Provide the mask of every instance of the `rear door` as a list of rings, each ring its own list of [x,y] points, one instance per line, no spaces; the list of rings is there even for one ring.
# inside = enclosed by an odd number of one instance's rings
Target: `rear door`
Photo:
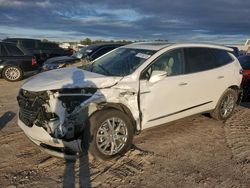
[[[32,56],[24,55],[24,53],[18,48],[15,45],[11,44],[5,44],[5,47],[7,51],[8,56],[7,57],[9,62],[11,62],[11,64],[15,64],[15,65],[20,67],[25,71],[31,71],[35,69],[36,67],[37,66],[32,66]]]
[[[186,61],[185,66],[185,74],[187,75],[190,80],[190,85],[193,89],[193,96],[189,99],[196,105],[200,105],[206,103],[210,103],[214,101],[214,90],[216,86],[216,80],[217,70],[215,70],[216,66],[215,65],[215,60],[213,55],[209,48],[191,47],[193,48],[185,48],[185,57]]]

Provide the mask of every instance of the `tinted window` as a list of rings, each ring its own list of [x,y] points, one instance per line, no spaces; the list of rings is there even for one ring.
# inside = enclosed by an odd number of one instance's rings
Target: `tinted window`
[[[30,49],[35,48],[35,41],[30,41],[26,40],[28,41],[22,41],[22,46],[26,48],[32,48]]]
[[[185,73],[193,73],[207,70],[212,69],[216,67],[214,55],[212,53],[210,49],[206,48],[186,48],[185,51],[185,57],[186,61],[185,68]]]
[[[161,56],[155,61],[151,67],[151,72],[155,70],[167,71],[166,72],[168,76],[178,75],[183,73],[183,64],[184,66],[183,59],[183,51],[182,49],[178,49],[166,53]]]
[[[47,42],[43,42],[39,44],[39,47],[46,49],[52,49],[59,48],[59,46],[55,43]]]
[[[250,70],[250,56],[241,56],[243,57],[239,57],[240,65],[241,63],[242,68],[246,70]]]
[[[6,39],[2,41],[8,42],[15,43],[19,42],[17,40],[17,39]]]
[[[104,47],[106,48],[102,48],[100,49],[92,55],[92,58],[93,60],[96,59],[101,56],[110,51],[114,49],[116,47]]]
[[[0,47],[0,55],[3,56],[7,56],[8,54],[4,46],[2,44]]]
[[[6,47],[9,53],[14,56],[24,55],[23,52],[14,45],[6,44]]]
[[[232,57],[231,57],[227,51],[218,49],[211,49],[215,57],[215,60],[217,64],[217,66],[222,66],[227,64],[233,61]]]

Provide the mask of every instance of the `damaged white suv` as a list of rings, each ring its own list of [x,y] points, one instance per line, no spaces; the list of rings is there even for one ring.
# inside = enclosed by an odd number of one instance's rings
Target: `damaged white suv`
[[[20,91],[18,98],[19,107],[20,105],[18,124],[28,137],[31,140],[52,155],[69,159],[74,158],[87,150],[95,157],[101,159],[107,159],[127,151],[132,143],[133,135],[144,129],[199,113],[209,112],[214,119],[225,120],[231,116],[240,95],[240,85],[242,78],[240,65],[237,59],[232,53],[232,49],[221,46],[205,44],[177,44],[155,43],[135,43],[114,50],[96,60],[86,68],[65,68],[42,73],[25,82]]]

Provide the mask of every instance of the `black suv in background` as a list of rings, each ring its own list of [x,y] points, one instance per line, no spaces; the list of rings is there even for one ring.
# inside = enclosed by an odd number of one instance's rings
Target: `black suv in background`
[[[49,58],[59,56],[71,55],[72,53],[69,51],[59,47],[59,45],[55,43],[49,42],[42,42],[41,40],[35,39],[14,38],[8,38],[3,40],[4,42],[8,42],[15,43],[17,47],[23,51],[25,55],[26,54],[29,55],[33,55],[36,57],[38,65],[41,66],[42,66],[43,62],[44,62]]]
[[[51,58],[46,61],[45,62],[43,66],[43,71],[51,70],[54,69],[61,68],[69,66],[79,66],[84,65],[94,60],[112,50],[121,46],[123,45],[121,44],[94,44],[83,48],[74,54],[70,56],[64,56]]]
[[[24,54],[15,44],[11,43],[4,42],[0,42],[0,77],[2,77],[8,81],[17,81],[22,79],[24,75],[35,72],[37,72],[38,68],[35,57],[33,56],[28,55],[24,55]]]

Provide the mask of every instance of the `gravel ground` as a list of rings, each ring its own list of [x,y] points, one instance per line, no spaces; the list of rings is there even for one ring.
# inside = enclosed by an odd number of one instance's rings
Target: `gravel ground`
[[[75,162],[66,162],[60,159],[54,158],[41,151],[26,138],[17,125],[17,105],[16,98],[18,90],[22,82],[10,83],[0,79],[0,187],[90,187],[192,187],[216,187],[220,188],[237,187],[250,187],[250,103],[244,103],[238,107],[234,115],[226,122],[219,122],[202,115],[197,115],[180,120],[143,131],[141,134],[135,137],[133,148],[123,156],[110,161],[101,162],[95,161],[89,156],[85,156]]]

